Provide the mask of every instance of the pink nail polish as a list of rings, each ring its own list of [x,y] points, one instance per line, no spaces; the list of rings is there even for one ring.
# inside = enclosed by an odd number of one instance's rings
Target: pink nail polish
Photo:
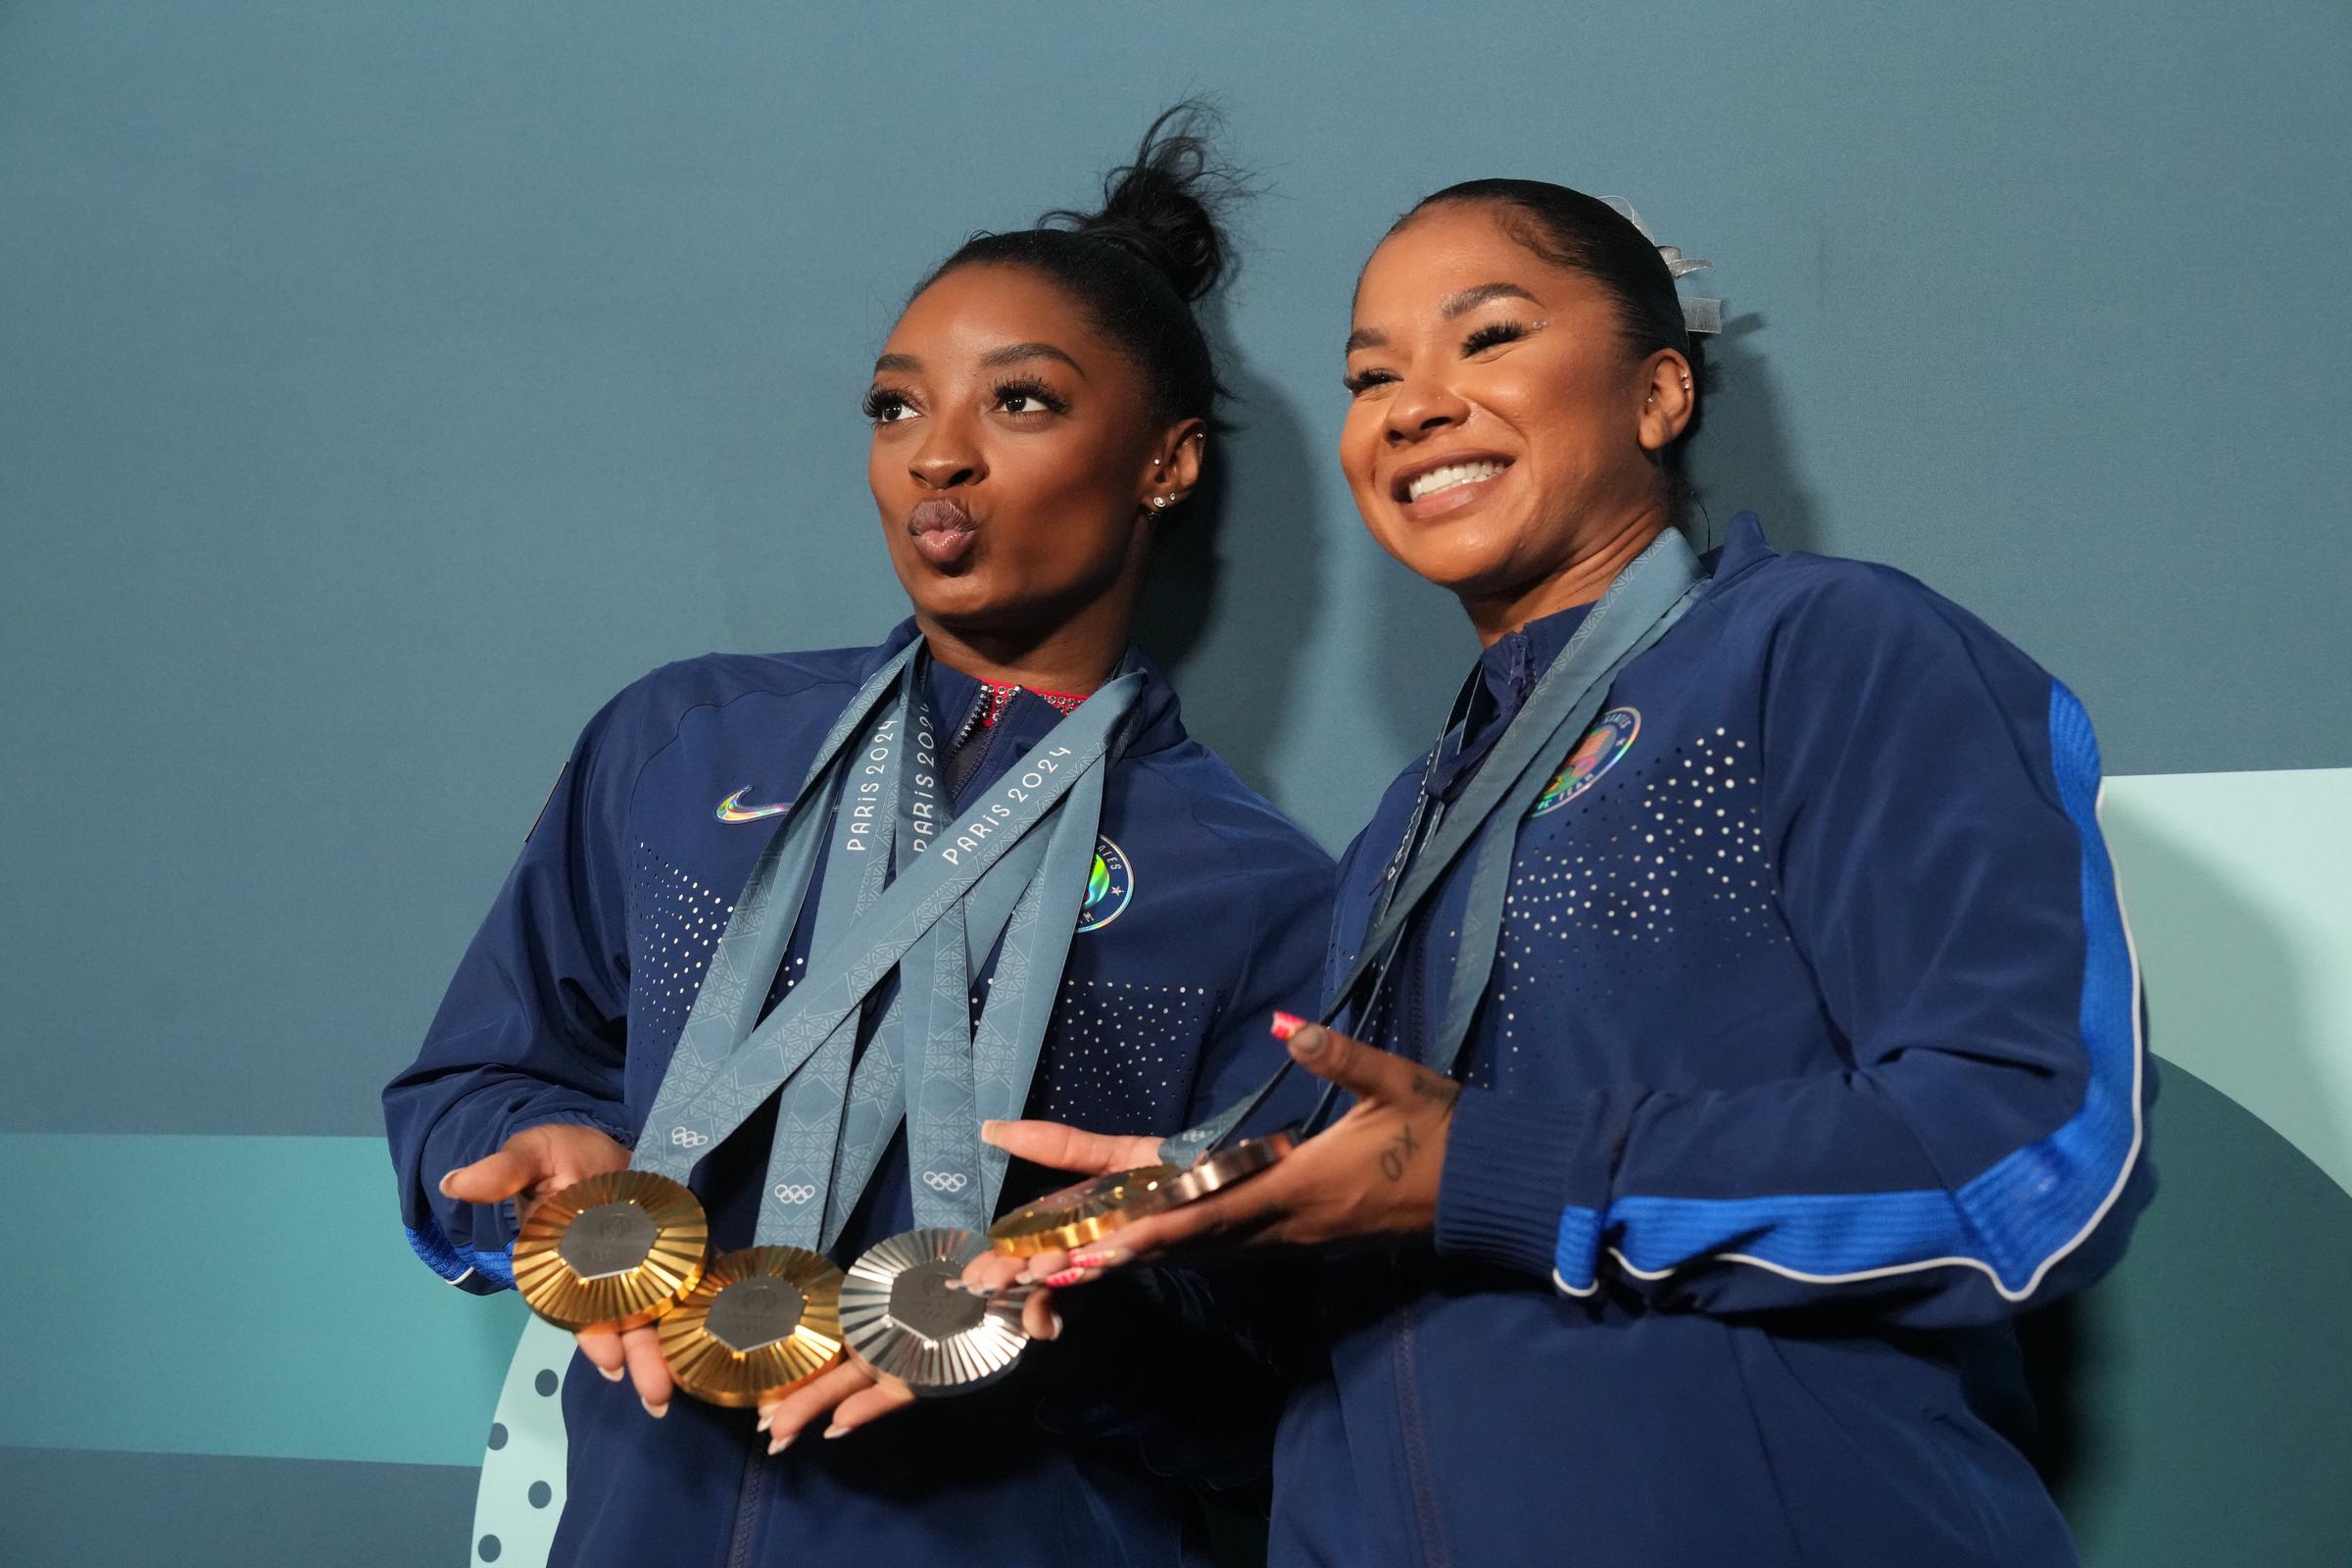
[[[1044,1282],[1048,1288],[1057,1289],[1071,1286],[1088,1278],[1091,1271],[1083,1267],[1072,1267],[1049,1277]]]
[[[1286,1042],[1306,1024],[1306,1020],[1295,1014],[1278,1010],[1273,1013],[1270,1033],[1278,1041]]]
[[[1089,1273],[1112,1266],[1129,1256],[1124,1249],[1109,1248],[1101,1250],[1075,1252],[1070,1257],[1070,1263],[1080,1270]]]

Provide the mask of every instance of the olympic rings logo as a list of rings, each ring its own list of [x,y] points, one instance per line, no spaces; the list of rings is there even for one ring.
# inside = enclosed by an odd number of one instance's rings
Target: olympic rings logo
[[[924,1171],[921,1178],[927,1186],[938,1192],[959,1192],[968,1185],[968,1178],[964,1173]]]
[[[807,1184],[781,1184],[773,1189],[773,1195],[780,1202],[790,1205],[796,1205],[811,1201],[816,1195],[816,1187]]]
[[[673,1127],[670,1136],[670,1142],[678,1147],[690,1149],[699,1147],[710,1141],[708,1135],[697,1132],[683,1126]]]

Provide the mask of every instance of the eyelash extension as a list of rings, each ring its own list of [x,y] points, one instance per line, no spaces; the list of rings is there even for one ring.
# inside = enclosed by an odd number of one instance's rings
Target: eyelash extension
[[[1527,328],[1518,322],[1505,320],[1488,324],[1473,331],[1464,341],[1463,352],[1466,356],[1476,354],[1499,345],[1521,339],[1527,334]]]
[[[879,386],[869,389],[860,402],[860,410],[865,418],[877,424],[887,422],[882,416],[894,409],[909,409],[913,407],[911,400],[902,392]]]
[[[1394,376],[1385,371],[1370,370],[1343,376],[1343,386],[1352,396],[1358,396],[1374,387],[1393,380]]]
[[[1028,399],[1042,404],[1048,412],[1058,416],[1068,413],[1068,404],[1042,381],[1031,378],[1018,378],[999,383],[993,391],[999,407],[1013,401]]]

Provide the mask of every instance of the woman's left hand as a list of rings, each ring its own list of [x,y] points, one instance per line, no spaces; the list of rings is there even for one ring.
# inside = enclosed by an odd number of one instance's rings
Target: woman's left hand
[[[1075,1250],[1066,1261],[1084,1277],[1136,1260],[1244,1247],[1318,1248],[1414,1236],[1434,1229],[1446,1145],[1459,1085],[1414,1062],[1314,1024],[1278,1016],[1277,1025],[1298,1064],[1358,1097],[1347,1114],[1275,1166],[1209,1198],[1127,1224],[1102,1240]],[[1049,1164],[1079,1144],[1068,1128],[1046,1122],[992,1123],[983,1136],[1015,1156]],[[1080,1281],[1057,1276],[1060,1288]]]

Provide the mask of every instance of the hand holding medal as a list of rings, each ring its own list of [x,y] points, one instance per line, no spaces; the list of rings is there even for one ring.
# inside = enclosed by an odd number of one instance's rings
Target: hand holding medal
[[[967,1270],[966,1283],[981,1289],[1004,1286],[1023,1276],[1057,1290],[1132,1262],[1190,1255],[1232,1248],[1313,1247],[1424,1233],[1435,1226],[1439,1179],[1458,1084],[1425,1067],[1288,1014],[1278,1014],[1273,1028],[1298,1065],[1357,1098],[1340,1120],[1261,1169],[1196,1198],[1130,1218],[1099,1239],[1017,1257],[1001,1250]],[[992,1122],[982,1135],[1013,1155],[1051,1167],[1104,1175],[1157,1157],[1158,1140],[1099,1135],[1050,1122]]]
[[[440,1184],[445,1195],[484,1205],[514,1200],[527,1227],[542,1201],[592,1182],[610,1183],[628,1165],[628,1151],[600,1131],[579,1125],[546,1124],[515,1133],[498,1152],[448,1173]],[[664,1414],[674,1387],[651,1327],[641,1323],[624,1330],[618,1319],[581,1324],[575,1329],[583,1354],[611,1381],[629,1376],[650,1414]],[[608,1225],[601,1244],[608,1247],[627,1241],[617,1225]],[[604,1272],[590,1264],[589,1273]]]

